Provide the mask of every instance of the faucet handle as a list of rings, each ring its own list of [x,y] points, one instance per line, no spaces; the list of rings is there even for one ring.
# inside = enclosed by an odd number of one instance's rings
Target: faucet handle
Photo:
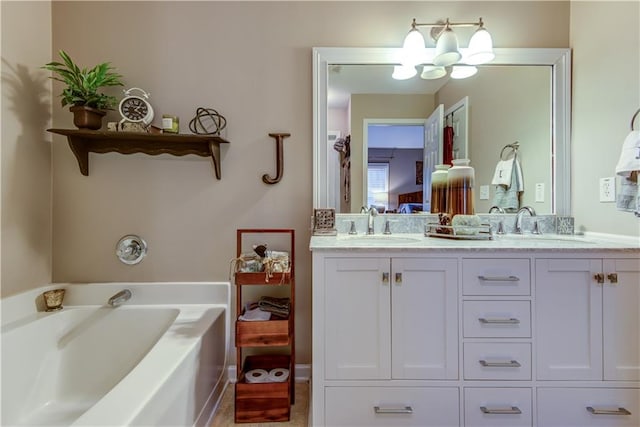
[[[350,229],[348,234],[353,235],[357,234],[355,223],[355,221],[351,221],[350,224]]]
[[[504,225],[502,220],[500,220],[498,224],[497,233],[497,234],[502,235],[506,234],[504,229]]]
[[[542,233],[539,228],[539,224],[537,220],[535,220],[533,229],[532,234],[541,235]]]
[[[385,227],[383,233],[383,234],[388,235],[392,234],[390,228],[390,221],[387,219],[385,222]]]

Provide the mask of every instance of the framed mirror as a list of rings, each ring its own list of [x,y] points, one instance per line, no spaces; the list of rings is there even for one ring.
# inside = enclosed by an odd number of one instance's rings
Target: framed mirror
[[[391,95],[389,88],[379,89],[364,88],[366,79],[376,81],[371,73],[381,73],[390,80],[393,65],[399,64],[400,48],[313,48],[313,111],[314,117],[313,180],[313,198],[314,208],[334,207],[337,212],[357,212],[367,201],[366,183],[369,148],[366,139],[366,122],[388,119],[414,121],[419,117],[427,118],[438,104],[444,104],[444,109],[450,112],[460,99],[466,99],[466,155],[476,169],[475,198],[481,198],[480,186],[484,186],[483,200],[476,204],[478,213],[484,213],[492,198],[486,195],[487,187],[492,188],[491,181],[496,165],[503,153],[501,148],[518,141],[522,153],[521,160],[525,184],[526,204],[534,207],[541,214],[570,215],[570,49],[535,49],[529,48],[495,49],[496,57],[491,63],[480,67],[477,75],[465,81],[457,88],[451,85],[459,81],[441,79],[435,94],[424,88],[411,92],[405,81],[399,81],[403,95],[431,97],[421,115],[397,116],[403,107],[387,101],[387,112],[358,113],[353,100],[347,108],[348,122],[346,132],[335,127],[328,98],[336,74],[360,73],[356,79],[363,83],[351,91],[350,96]],[[543,113],[534,108],[534,102],[521,99],[509,108],[520,113],[516,118],[497,113],[489,115],[498,110],[487,101],[491,99],[500,104],[510,89],[503,77],[496,77],[493,88],[486,83],[475,83],[485,87],[485,96],[468,86],[475,80],[481,82],[493,73],[517,73],[524,76],[514,88],[525,88],[534,84],[529,71],[546,76],[546,87],[528,89],[544,95]],[[328,137],[337,133],[345,137],[347,133],[351,133],[349,181],[345,183],[344,165],[336,163],[335,140]],[[541,129],[532,129],[533,116],[542,116],[545,120]],[[340,192],[345,185],[349,187],[348,202]],[[416,166],[409,171],[417,183]],[[390,189],[387,197],[396,199],[398,195]],[[372,105],[373,97],[365,98],[367,105]],[[511,124],[519,124],[515,131],[510,130]],[[398,151],[391,151],[388,156],[393,158]],[[479,164],[474,165],[474,155]],[[395,200],[388,205],[398,205]],[[533,157],[540,157],[534,164]]]

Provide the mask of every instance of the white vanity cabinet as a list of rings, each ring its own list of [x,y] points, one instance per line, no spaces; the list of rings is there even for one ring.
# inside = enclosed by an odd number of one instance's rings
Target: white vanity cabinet
[[[559,384],[563,380],[574,380],[571,387],[538,387],[538,426],[640,426],[640,394],[637,383],[640,379],[640,263],[637,259],[602,259],[598,258],[568,259],[538,258],[536,262],[536,319],[537,376],[539,380],[550,380],[543,385]],[[584,387],[576,386],[576,381],[588,381]]]
[[[372,248],[342,249],[313,247],[313,315],[312,425],[322,427],[373,426],[493,426],[563,427],[572,426],[640,426],[640,250],[632,249],[519,248],[497,249],[460,246],[455,249],[432,238],[426,248]]]
[[[636,259],[552,259],[542,258],[536,260],[537,377],[541,380],[579,380],[640,381],[640,262]]]
[[[322,281],[321,289],[314,288],[314,345],[322,349],[313,354],[322,354],[322,361],[314,360],[314,377],[321,371],[326,387],[323,391],[324,410],[314,410],[317,425],[397,425],[434,426],[459,425],[458,411],[439,412],[442,407],[459,407],[459,388],[430,389],[422,387],[398,387],[397,380],[458,380],[458,271],[456,258],[361,256],[341,254],[330,254],[326,256],[314,256],[314,282]],[[380,380],[372,388],[370,380]],[[360,416],[362,424],[355,423]]]

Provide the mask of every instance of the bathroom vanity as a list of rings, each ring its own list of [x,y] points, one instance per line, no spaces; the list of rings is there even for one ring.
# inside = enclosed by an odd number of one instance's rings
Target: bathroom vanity
[[[339,234],[335,236],[312,236],[310,244],[313,260],[313,343],[312,426],[571,426],[640,426],[640,248],[638,244],[569,236],[498,236],[495,240],[479,241],[452,240],[408,234],[366,236]]]

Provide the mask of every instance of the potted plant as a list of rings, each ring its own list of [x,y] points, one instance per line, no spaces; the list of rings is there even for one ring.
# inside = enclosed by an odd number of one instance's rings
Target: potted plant
[[[60,49],[59,54],[64,63],[52,62],[46,64],[42,68],[52,71],[55,75],[49,78],[67,84],[60,95],[62,106],[71,105],[70,111],[74,113],[74,125],[79,128],[96,130],[102,127],[102,118],[106,113],[106,109],[113,109],[116,103],[116,97],[97,92],[99,88],[111,86],[122,86],[121,75],[115,72],[113,67],[107,62],[99,64],[90,69],[82,68],[75,64],[69,55],[64,51]]]

